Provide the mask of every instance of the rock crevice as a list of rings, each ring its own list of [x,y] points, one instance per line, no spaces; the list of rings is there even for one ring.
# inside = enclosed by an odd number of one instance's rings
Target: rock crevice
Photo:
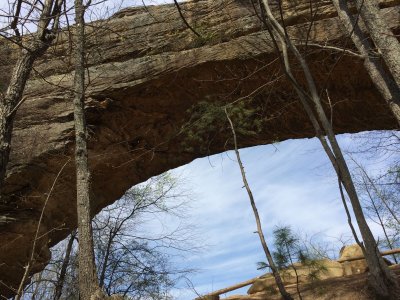
[[[222,105],[245,97],[249,107],[257,106],[258,118],[262,118],[262,128],[256,135],[240,136],[240,147],[246,147],[294,138],[314,137],[314,131],[284,76],[267,33],[261,30],[261,25],[249,1],[230,0],[200,1],[182,3],[182,8],[190,23],[203,37],[198,39],[183,23],[173,5],[155,6],[125,9],[109,19],[92,23],[88,27],[88,67],[87,108],[90,136],[89,140],[90,166],[93,175],[94,213],[117,199],[131,186],[170,169],[186,164],[196,158],[228,150],[232,145],[225,130],[210,132],[200,141],[188,141],[181,129],[191,121],[188,111],[201,102],[205,102]],[[49,257],[49,247],[61,240],[76,226],[75,190],[74,186],[72,96],[73,63],[70,59],[68,33],[61,32],[57,43],[36,64],[25,93],[28,98],[17,112],[11,156],[0,214],[0,295],[9,296],[18,284],[31,251],[32,240],[43,204],[57,174],[64,164],[68,161],[51,193],[40,229],[43,234],[37,245],[33,273],[43,268]],[[339,133],[378,129],[393,129],[397,125],[384,102],[374,88],[359,58],[328,49],[309,47],[307,58],[320,89],[328,89],[333,106],[334,129]],[[336,18],[330,1],[311,1],[318,8],[318,15],[309,32],[310,42],[317,44],[351,47],[350,43]],[[289,33],[300,43],[307,34],[310,20],[309,0],[285,1],[285,18]],[[5,87],[18,51],[5,41],[0,41],[0,53],[4,58],[0,63],[0,80]],[[381,1],[383,11],[396,33],[400,30],[399,1]]]

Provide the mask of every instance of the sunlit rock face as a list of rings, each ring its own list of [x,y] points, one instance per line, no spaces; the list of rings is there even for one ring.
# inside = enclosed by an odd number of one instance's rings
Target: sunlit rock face
[[[173,5],[151,6],[144,8],[125,9],[106,20],[92,23],[87,28],[88,41],[87,62],[88,68],[87,107],[94,213],[119,198],[131,186],[170,169],[186,164],[196,158],[228,150],[233,146],[224,120],[199,129],[195,139],[187,131],[197,121],[189,116],[197,111],[199,103],[209,103],[215,107],[237,100],[251,113],[245,120],[235,120],[246,124],[248,134],[239,135],[240,146],[245,147],[289,139],[314,137],[314,131],[288,82],[284,78],[280,64],[268,33],[264,31],[250,1],[221,0],[215,1],[199,0],[182,4],[182,9],[188,21],[201,36],[197,36],[187,29]],[[0,208],[0,284],[0,294],[10,296],[20,280],[32,249],[32,243],[44,203],[48,199],[39,231],[31,273],[42,269],[49,258],[49,247],[61,240],[76,226],[75,183],[73,154],[74,144],[72,101],[73,67],[68,33],[62,31],[56,43],[36,65],[26,89],[27,99],[18,111],[12,143],[12,150],[4,194]],[[284,17],[288,32],[301,45],[308,36],[309,46],[300,48],[305,51],[312,71],[333,121],[334,129],[339,133],[378,129],[393,129],[396,125],[384,102],[379,96],[368,77],[359,58],[336,51],[319,48],[316,44],[352,47],[335,17],[333,6],[327,1],[313,1],[313,10],[318,12],[311,27],[309,0],[284,2]],[[1,90],[7,85],[17,53],[11,44],[0,40],[0,70]],[[381,1],[385,16],[396,31],[400,28],[399,1]],[[294,63],[294,71],[300,78],[301,72]]]
[[[358,244],[352,244],[354,245],[344,246],[340,251],[338,260],[322,259],[314,261],[314,264],[303,264],[300,262],[296,262],[291,266],[279,272],[285,286],[289,285],[304,284],[311,283],[315,280],[321,281],[334,278],[340,278],[340,277],[366,273],[368,269],[368,267],[361,248]],[[272,296],[277,293],[276,283],[272,273],[267,273],[255,281],[250,287],[247,292],[249,295],[260,294],[269,294]],[[390,261],[386,262],[391,265]]]
[[[286,269],[282,271],[280,275],[284,284],[284,285],[303,284],[310,283],[313,278],[312,276],[314,272],[319,280],[325,280],[331,278],[342,277],[344,273],[342,264],[336,261],[326,259],[322,260],[316,261],[314,266],[307,265],[303,265],[299,262],[294,263],[293,266]],[[264,293],[276,293],[276,283],[275,279],[271,273],[269,273],[261,277],[248,289],[247,293],[251,295],[263,292]]]

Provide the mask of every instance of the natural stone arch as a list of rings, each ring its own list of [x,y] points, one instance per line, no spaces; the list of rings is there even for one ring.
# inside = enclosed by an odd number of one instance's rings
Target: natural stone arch
[[[187,163],[196,158],[228,150],[231,146],[224,134],[215,133],[205,147],[193,142],[189,150],[184,136],[178,134],[181,128],[189,119],[188,109],[202,101],[224,104],[250,94],[271,80],[253,99],[252,104],[260,104],[262,115],[266,120],[261,133],[241,139],[241,148],[294,138],[314,137],[314,132],[288,83],[280,73],[280,67],[268,35],[260,30],[260,23],[247,1],[218,0],[213,2],[202,0],[195,3],[199,13],[191,15],[190,21],[197,26],[206,26],[211,34],[200,40],[184,27],[174,6],[168,5],[123,10],[107,21],[92,23],[95,29],[89,30],[89,70],[91,82],[87,91],[89,101],[87,109],[90,128],[90,154],[96,212],[117,199],[131,186],[170,169]],[[37,72],[29,82],[25,94],[29,97],[18,111],[12,144],[11,160],[7,175],[4,200],[0,208],[0,281],[14,287],[18,284],[29,256],[32,239],[43,204],[57,174],[66,161],[73,158],[73,118],[70,91],[73,76],[71,63],[68,59],[68,43],[66,33],[61,33],[59,42],[35,66]],[[359,58],[340,54],[330,50],[317,49],[308,58],[315,77],[321,86],[328,88],[332,103],[334,129],[339,133],[378,129],[394,129],[396,124],[384,102],[374,88]],[[63,239],[75,225],[76,220],[74,167],[71,159],[58,179],[45,210],[45,217],[40,229],[43,236],[37,246],[37,260],[32,268],[32,273],[41,270],[49,257],[48,247]],[[322,6],[309,36],[314,43],[349,45],[334,14],[333,6],[325,1],[314,1]],[[294,7],[286,3],[285,15],[290,34],[301,39],[308,28],[308,1],[300,0]],[[0,64],[0,79],[6,82],[15,59],[11,45],[1,41],[0,51],[6,58]],[[399,10],[387,8],[385,12],[397,31],[400,27]],[[400,1],[384,0],[381,7],[397,6]],[[0,294],[9,295],[11,291],[0,284]]]

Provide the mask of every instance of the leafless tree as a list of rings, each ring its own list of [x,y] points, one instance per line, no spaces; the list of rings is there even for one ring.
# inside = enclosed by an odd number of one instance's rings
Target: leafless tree
[[[393,250],[396,246],[400,233],[398,230],[400,227],[399,217],[400,211],[400,204],[398,199],[398,193],[397,189],[386,181],[386,175],[373,176],[369,174],[365,167],[354,159],[353,160],[356,166],[356,167],[354,172],[358,190],[359,190],[367,215],[372,221],[380,226],[384,235],[384,243],[388,248]],[[397,259],[395,255],[393,255],[393,259],[397,264]]]
[[[351,14],[348,1],[340,0],[333,0],[333,3],[338,13],[339,18],[352,40],[354,44],[364,59],[364,65],[374,84],[387,103],[400,126],[400,88],[399,90],[400,79],[397,83],[387,71],[381,61],[380,47],[377,52],[371,43],[360,27],[360,18]],[[370,31],[371,35],[375,44],[385,46],[378,42],[382,40],[385,45],[389,43],[396,47],[397,38],[386,35],[391,35],[389,28],[384,24],[384,19],[380,16],[379,9],[376,2],[374,5],[371,1],[365,1],[365,5],[362,4],[361,14],[368,28],[372,28],[379,31],[378,36]],[[394,65],[390,70],[395,72],[396,66],[400,65],[398,57],[400,56],[400,50],[398,50],[396,63],[392,56],[395,54],[395,50],[389,51],[385,50],[384,58]],[[378,22],[380,28],[384,25],[384,31],[379,29],[371,23]],[[372,16],[368,11],[371,6],[374,11]],[[364,18],[365,17],[371,22],[366,22]],[[396,42],[388,41],[394,39]],[[375,42],[376,37],[379,41]]]
[[[145,299],[152,295],[156,298],[166,295],[168,290],[180,279],[192,271],[183,267],[173,267],[168,264],[169,258],[168,249],[173,249],[173,252],[180,253],[192,252],[200,248],[194,244],[195,239],[191,226],[184,225],[187,196],[185,192],[179,191],[179,180],[166,173],[150,180],[144,185],[129,190],[127,194],[115,204],[109,207],[95,218],[94,223],[96,258],[100,276],[100,285],[108,295],[117,294]],[[152,236],[143,235],[139,229],[142,223],[147,221],[142,217],[167,215],[175,217],[184,222],[164,231]]]
[[[24,273],[20,282],[18,289],[16,290],[16,294],[15,299],[20,300],[23,296],[23,291],[26,283],[27,283],[29,276],[31,272],[31,267],[33,263],[34,265],[37,243],[40,238],[39,234],[46,207],[51,194],[52,194],[54,187],[59,177],[63,171],[65,167],[69,162],[69,159],[62,167],[56,176],[44,202],[38,222],[36,229],[35,235],[33,239],[32,246],[30,251],[30,255],[29,259],[27,263],[24,267]]]
[[[84,16],[86,7],[83,4],[83,0],[74,0],[75,10],[75,55],[74,100],[75,147],[76,178],[77,200],[77,211],[79,242],[79,290],[81,299],[85,300],[89,300],[99,289],[94,256],[94,251],[92,230],[91,199],[90,181],[91,176],[88,164],[87,135],[87,128],[84,108],[85,100],[85,23]],[[90,1],[86,5],[90,5]]]
[[[293,300],[292,296],[287,292],[284,285],[271,253],[266,242],[261,223],[260,218],[253,194],[249,185],[247,179],[242,161],[240,155],[238,148],[237,137],[234,125],[232,120],[229,115],[228,109],[225,106],[225,113],[228,120],[229,124],[231,130],[234,143],[234,149],[238,164],[240,169],[243,182],[244,186],[246,189],[257,225],[257,233],[259,237],[262,246],[268,262],[268,266],[271,270],[280,293],[285,300]]]
[[[71,253],[73,250],[73,245],[77,235],[77,231],[75,229],[68,238],[68,242],[65,250],[65,254],[62,260],[62,263],[60,268],[60,272],[57,279],[55,286],[55,290],[53,299],[56,300],[60,299],[61,297],[66,275],[67,275],[67,269],[70,263]]]
[[[390,29],[384,17],[381,13],[378,2],[373,0],[355,0],[358,10],[371,38],[385,62],[398,87],[400,87],[400,43],[394,33]]]
[[[64,0],[27,1],[19,0],[15,0],[11,5],[14,9],[9,17],[11,20],[10,24],[0,30],[0,34],[1,38],[6,39],[11,43],[15,43],[18,47],[19,55],[12,72],[11,78],[5,93],[0,93],[0,192],[2,191],[4,179],[9,159],[12,133],[14,120],[16,112],[25,99],[23,97],[25,86],[33,67],[34,62],[49,48],[56,36],[59,28],[59,22],[62,11]],[[37,25],[36,32],[30,35],[23,36],[21,30],[27,22],[34,18],[35,14],[39,14]]]
[[[117,294],[135,299],[168,299],[170,290],[179,281],[186,278],[193,270],[173,263],[178,259],[199,250],[196,239],[195,232],[186,219],[188,207],[189,194],[184,190],[181,180],[166,173],[151,179],[145,183],[132,188],[119,200],[105,209],[93,219],[93,229],[96,264],[99,270],[101,286],[108,295]],[[38,299],[78,299],[78,269],[77,248],[78,242],[76,236],[72,235],[53,249],[53,258],[49,264],[40,276],[35,276],[26,292],[29,296],[37,295]],[[149,225],[157,226],[154,221],[167,216],[171,220],[176,221],[177,225],[172,227],[165,224],[159,224],[169,229],[163,232],[153,233],[146,233],[144,228]]]
[[[269,0],[260,0],[261,8],[263,12],[263,20],[277,51],[284,68],[285,73],[295,90],[316,132],[316,135],[330,160],[335,171],[339,179],[342,183],[349,197],[363,240],[363,249],[369,268],[369,284],[377,298],[382,299],[396,299],[399,292],[399,287],[394,275],[388,268],[381,256],[373,235],[367,223],[347,164],[337,140],[331,124],[325,113],[323,105],[311,72],[305,59],[289,36],[285,28],[277,20],[272,13]],[[292,71],[291,60],[288,58],[291,53],[300,66],[306,81],[306,87],[303,87],[296,78]]]

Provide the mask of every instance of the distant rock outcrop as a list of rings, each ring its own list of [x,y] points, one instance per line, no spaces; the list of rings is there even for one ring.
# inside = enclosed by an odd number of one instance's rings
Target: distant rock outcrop
[[[342,262],[344,273],[344,275],[348,275],[364,273],[368,270],[368,266],[365,259],[354,260],[350,261],[345,261],[352,258],[361,257],[363,256],[363,253],[361,247],[356,244],[344,247],[341,249],[340,254],[339,260],[344,261]]]
[[[319,280],[324,280],[332,278],[341,277],[355,274],[359,274],[367,272],[368,268],[366,261],[363,257],[363,253],[360,247],[356,244],[343,247],[340,252],[340,256],[338,261],[336,261],[325,259],[316,261],[316,265],[319,271],[316,277]],[[293,266],[294,266],[280,272],[283,283],[286,285],[296,284],[298,280],[301,284],[306,283],[310,283],[311,279],[310,276],[316,269],[306,265],[302,265],[301,263],[294,263]],[[274,295],[277,291],[275,280],[272,274],[268,273],[256,281],[248,290],[248,294],[266,293],[272,291]]]
[[[297,277],[294,268],[289,268],[281,272],[281,277],[284,285],[296,284],[297,280],[301,283],[306,283],[310,282],[310,275],[315,270],[309,266],[305,266],[300,263],[295,263],[294,267],[297,273]],[[318,274],[318,280],[324,280],[329,278],[340,277],[344,275],[342,264],[336,261],[325,259],[327,260],[321,260],[317,262],[321,271]],[[249,289],[247,293],[252,294],[271,291],[271,288],[275,290],[276,288],[276,283],[274,278],[271,274],[267,274],[256,281]]]
[[[198,37],[186,28],[173,5],[165,5],[126,9],[105,20],[92,23],[88,26],[88,72],[89,76],[87,112],[90,131],[90,165],[93,176],[94,213],[122,196],[128,188],[153,176],[187,163],[196,158],[228,150],[232,147],[227,130],[222,126],[215,126],[198,141],[188,141],[180,131],[190,120],[188,111],[201,102],[220,104],[248,97],[247,105],[253,108],[261,123],[256,134],[239,137],[240,148],[290,139],[313,137],[314,131],[298,102],[295,94],[284,77],[272,43],[255,13],[250,1],[234,0],[198,0],[181,4],[188,21],[202,36]],[[49,198],[39,232],[31,273],[42,270],[50,256],[49,247],[63,239],[76,226],[75,181],[73,158],[73,121],[71,88],[73,80],[73,63],[70,58],[69,34],[61,32],[57,42],[36,65],[25,92],[27,99],[18,112],[13,136],[11,157],[0,212],[0,294],[9,297],[18,285],[32,249],[32,242],[45,199]],[[329,92],[334,127],[337,133],[396,128],[396,124],[384,102],[377,93],[364,69],[362,60],[318,45],[351,46],[342,30],[330,1],[312,1],[317,15],[310,17],[309,0],[293,1],[283,1],[285,23],[288,27],[288,33],[300,43],[308,36],[308,61],[321,90]],[[0,40],[0,90],[7,85],[17,53],[11,43]],[[387,19],[395,30],[400,30],[399,0],[382,0],[381,5]],[[53,182],[61,170],[60,175],[52,190]],[[310,19],[315,21],[310,28]]]
[[[318,267],[319,271],[317,275],[312,273],[317,269],[296,262],[293,266],[297,269],[297,277],[293,267],[280,271],[281,278],[285,286],[294,296],[297,292],[296,287],[298,282],[301,290],[308,296],[312,295],[313,299],[333,299],[332,297],[336,292],[334,287],[329,285],[329,281],[338,280],[344,277],[348,277],[351,282],[355,277],[349,275],[361,275],[367,273],[368,268],[361,249],[357,244],[343,247],[340,252],[340,258],[336,261],[325,259],[316,261],[313,265]],[[271,273],[267,273],[255,281],[248,290],[247,295],[234,295],[223,299],[225,300],[252,300],[275,299],[279,293],[275,280]],[[342,298],[334,298],[337,299],[358,299],[361,291],[348,291],[344,285],[344,289],[339,293],[340,287],[337,292]],[[317,286],[329,286],[324,292],[317,295],[311,290]],[[391,261],[385,260],[390,265]]]

